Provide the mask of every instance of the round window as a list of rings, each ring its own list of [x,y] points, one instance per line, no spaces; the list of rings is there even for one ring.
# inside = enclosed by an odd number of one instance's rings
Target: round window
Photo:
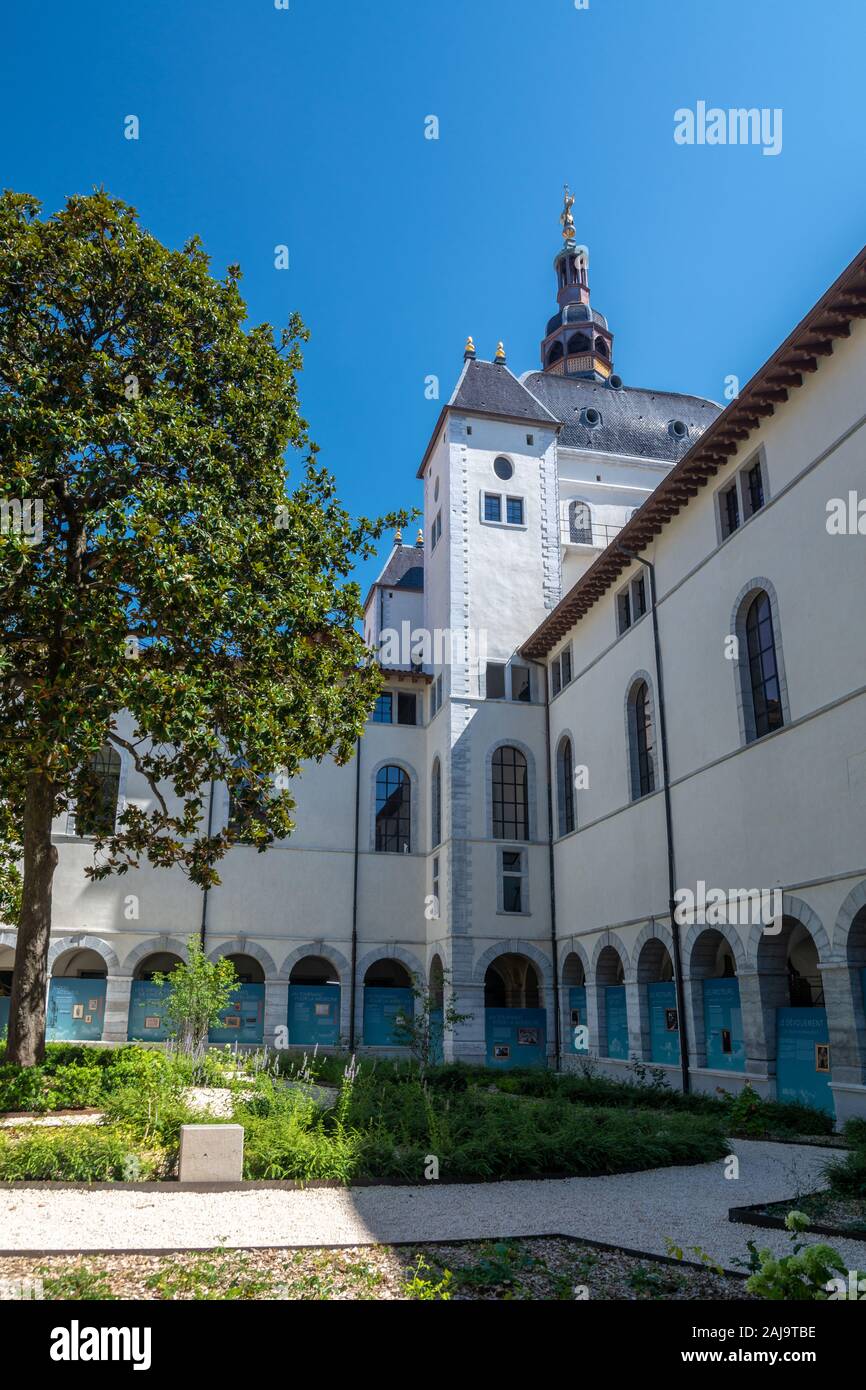
[[[494,470],[497,477],[504,481],[509,480],[513,474],[513,465],[507,458],[499,456],[494,460]]]

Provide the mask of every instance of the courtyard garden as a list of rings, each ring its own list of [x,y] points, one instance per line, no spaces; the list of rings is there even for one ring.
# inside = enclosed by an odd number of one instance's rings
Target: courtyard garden
[[[430,1157],[435,1156],[440,1182],[612,1174],[722,1159],[730,1137],[791,1139],[829,1134],[829,1116],[808,1107],[764,1101],[748,1091],[738,1096],[683,1095],[656,1084],[624,1083],[588,1074],[559,1074],[545,1070],[499,1072],[456,1064],[426,1068],[409,1061],[363,1060],[337,1055],[299,1057],[283,1052],[236,1052],[212,1047],[195,1058],[183,1052],[128,1045],[109,1049],[50,1043],[40,1065],[23,1069],[0,1059],[0,1181],[143,1181],[175,1177],[181,1125],[233,1122],[245,1128],[244,1178],[256,1180],[424,1182]],[[839,1157],[847,1170],[858,1161]]]

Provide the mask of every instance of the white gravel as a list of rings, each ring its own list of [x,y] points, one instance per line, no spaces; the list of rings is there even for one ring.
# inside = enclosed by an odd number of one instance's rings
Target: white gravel
[[[682,1247],[687,1258],[697,1258],[687,1247],[698,1246],[727,1269],[744,1254],[747,1238],[783,1253],[790,1247],[786,1233],[729,1223],[728,1207],[793,1197],[820,1188],[822,1166],[836,1151],[810,1146],[731,1140],[731,1151],[739,1158],[739,1178],[726,1179],[724,1162],[605,1177],[463,1185],[290,1190],[273,1188],[210,1192],[175,1190],[2,1189],[1,1251],[64,1251],[340,1245],[558,1234],[578,1236],[652,1253],[666,1254],[666,1236]],[[866,1268],[866,1242],[832,1240],[851,1268]]]

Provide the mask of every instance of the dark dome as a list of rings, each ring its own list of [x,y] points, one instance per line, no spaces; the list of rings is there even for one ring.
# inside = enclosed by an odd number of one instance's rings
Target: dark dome
[[[572,303],[565,306],[562,311],[549,320],[545,336],[548,336],[561,326],[581,322],[591,321],[607,330],[608,325],[605,316],[582,303]]]

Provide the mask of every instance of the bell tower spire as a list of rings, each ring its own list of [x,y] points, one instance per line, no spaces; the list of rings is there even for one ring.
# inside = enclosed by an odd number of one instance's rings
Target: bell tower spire
[[[564,201],[560,219],[563,243],[554,260],[557,288],[558,313],[548,322],[546,335],[541,346],[542,369],[546,372],[600,381],[607,381],[613,369],[612,354],[613,336],[603,315],[591,308],[588,275],[589,252],[587,247],[577,243],[573,212],[575,198],[566,183],[564,187]]]

